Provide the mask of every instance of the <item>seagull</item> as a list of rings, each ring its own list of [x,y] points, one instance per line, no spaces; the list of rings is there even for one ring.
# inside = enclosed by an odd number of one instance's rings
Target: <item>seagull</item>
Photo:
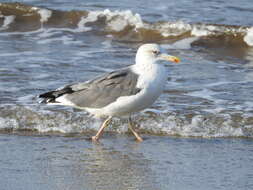
[[[110,72],[91,80],[84,82],[67,85],[52,91],[41,94],[38,97],[43,99],[41,102],[49,105],[60,105],[69,106],[84,110],[94,116],[100,118],[106,118],[102,124],[96,135],[91,137],[92,141],[97,142],[101,136],[104,130],[111,122],[113,117],[128,116],[128,126],[131,131],[138,141],[144,141],[134,129],[134,125],[130,115],[133,113],[138,112],[152,105],[161,94],[165,86],[167,79],[167,73],[164,61],[174,62],[177,63],[181,60],[177,57],[166,54],[162,48],[157,44],[143,44],[138,49],[135,60],[135,64],[129,66],[121,69]]]

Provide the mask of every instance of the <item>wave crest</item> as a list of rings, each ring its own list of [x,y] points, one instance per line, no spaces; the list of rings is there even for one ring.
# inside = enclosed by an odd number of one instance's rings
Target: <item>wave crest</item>
[[[139,41],[180,40],[193,37],[216,39],[220,40],[223,39],[232,41],[236,41],[236,45],[249,46],[253,46],[252,28],[244,26],[235,26],[197,23],[191,24],[180,21],[173,22],[167,21],[151,23],[151,22],[144,21],[138,13],[133,13],[129,10],[121,11],[111,11],[107,9],[102,11],[61,11],[31,6],[19,3],[1,3],[0,6],[0,25],[2,21],[1,30],[6,32],[19,31],[28,31],[37,30],[42,27],[64,28],[73,29],[72,32],[85,32],[93,30],[105,34],[111,34],[124,40],[133,41],[131,40]]]
[[[222,114],[218,115],[212,114],[207,115],[197,114],[186,115],[175,113],[158,113],[147,111],[134,118],[137,124],[137,128],[143,133],[147,133],[155,135],[173,135],[189,137],[203,137],[207,138],[212,137],[248,137],[253,138],[253,128],[252,126],[253,116],[241,114]],[[75,112],[63,110],[51,111],[24,106],[2,106],[0,109],[0,131],[20,131],[27,130],[41,132],[81,133],[87,133],[94,132],[98,130],[102,121],[97,120],[86,115],[82,112]],[[127,123],[123,120],[115,119],[111,126],[105,130],[119,133],[123,133],[127,132]]]

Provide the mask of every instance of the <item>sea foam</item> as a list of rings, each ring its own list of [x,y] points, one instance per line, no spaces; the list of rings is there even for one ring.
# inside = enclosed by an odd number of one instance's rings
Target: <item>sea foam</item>
[[[79,23],[78,22],[78,27],[80,31],[84,31],[91,30],[91,27],[87,27],[86,24],[92,22],[96,22],[100,17],[104,17],[106,19],[105,23],[106,23],[107,30],[115,31],[118,32],[123,30],[128,26],[132,26],[136,29],[140,28],[144,26],[144,24],[139,14],[133,14],[130,10],[122,11],[111,11],[108,9],[103,10],[105,11],[90,11],[86,17],[81,17],[81,19]]]
[[[239,118],[231,113],[218,113],[220,114],[209,113],[201,114],[197,113],[190,117],[186,115],[174,112],[166,113],[167,112],[156,113],[151,110],[146,110],[140,114],[135,119],[139,131],[156,135],[176,135],[188,137],[202,137],[206,138],[217,137],[253,137],[253,128],[251,124],[252,119],[252,115],[241,114]],[[0,108],[0,131],[9,130],[20,131],[25,130],[29,130],[41,132],[81,133],[93,131],[95,133],[99,128],[102,121],[90,117],[86,114],[78,112],[73,113],[72,111],[62,110],[53,111],[40,109],[39,111],[35,107],[7,105],[2,105]],[[124,120],[114,119],[113,123],[105,130],[118,133],[123,133],[127,132],[127,124]]]
[[[17,16],[12,15],[6,16],[2,15],[0,11],[0,18],[4,18],[3,24],[0,28],[0,30],[3,30],[8,28],[11,23],[13,23],[16,17]]]
[[[43,23],[47,22],[50,17],[51,17],[52,13],[52,11],[47,9],[40,8],[37,10],[40,15],[41,19],[40,20],[41,23]]]
[[[253,46],[253,27],[252,27],[248,29],[246,34],[243,39],[244,39],[244,40],[249,46]]]

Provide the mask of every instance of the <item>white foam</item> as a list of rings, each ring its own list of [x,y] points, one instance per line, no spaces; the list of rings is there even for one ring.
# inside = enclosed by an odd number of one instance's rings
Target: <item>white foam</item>
[[[207,138],[214,137],[253,137],[252,130],[253,128],[248,121],[252,120],[252,113],[243,113],[240,122],[229,113],[211,114],[196,114],[191,118],[181,113],[171,112],[169,115],[164,112],[157,111],[152,109],[144,111],[137,116],[138,127],[144,132],[154,134],[160,134],[173,135],[203,137]],[[79,133],[98,130],[102,121],[90,117],[82,112],[73,112],[64,108],[60,110],[60,108],[55,108],[51,110],[47,110],[48,108],[41,106],[36,108],[36,104],[25,106],[24,103],[31,100],[32,97],[27,96],[19,99],[23,106],[11,105],[1,105],[4,112],[0,112],[0,129],[6,129],[23,130],[21,129],[37,130],[40,132],[49,132],[56,131],[64,133]],[[112,125],[105,130],[120,133],[125,133],[127,130],[127,123],[120,119],[121,120],[114,119]],[[8,113],[8,117],[6,117],[6,113]]]
[[[191,32],[191,35],[199,37],[202,36],[207,36],[213,33],[205,28],[199,27],[194,26]]]
[[[111,30],[119,32],[120,31],[124,30],[124,29],[128,24],[127,20],[121,19],[115,19],[111,21],[108,23],[108,26]]]
[[[253,46],[253,27],[252,27],[248,29],[247,30],[246,34],[243,39],[249,46]]]
[[[36,9],[38,13],[39,13],[41,18],[40,21],[42,23],[43,23],[47,22],[50,17],[51,17],[52,13],[52,11],[47,9],[39,8],[41,9]]]
[[[155,27],[154,29],[159,31],[160,32],[162,36],[166,37],[171,36],[177,36],[191,30],[191,25],[186,23],[182,21],[176,21],[178,22],[173,22],[163,23],[156,26]]]
[[[8,28],[11,23],[13,23],[16,17],[13,15],[5,16],[1,14],[1,11],[0,14],[0,18],[4,18],[3,24],[0,28],[0,30],[3,30]]]
[[[196,115],[192,117],[191,121],[187,121],[184,117],[182,117],[175,115],[171,115],[165,118],[161,118],[156,121],[154,120],[149,120],[142,122],[140,126],[142,130],[145,130],[157,134],[177,135],[189,137],[203,137],[207,138],[216,137],[230,137],[251,136],[244,133],[241,127],[233,127],[233,122],[230,117],[223,116],[223,118],[220,122],[218,118],[209,117],[209,119],[202,115]],[[248,127],[251,129],[253,126]]]
[[[108,10],[110,9],[106,9],[103,11],[92,11],[86,16],[88,17],[82,17],[79,23],[78,22],[78,27],[79,31],[86,31],[91,30],[91,27],[84,26],[88,23],[97,21],[99,17],[105,17],[106,21],[106,26],[107,30],[116,31],[118,32],[123,30],[125,27],[129,26],[129,25],[134,27],[136,29],[140,28],[144,26],[144,24],[139,14],[133,14],[130,10],[122,11],[117,11],[119,10],[113,11]]]
[[[92,29],[93,28],[85,26],[86,24],[86,23],[98,21],[97,20],[100,13],[97,11],[91,11],[93,12],[89,12],[87,16],[88,17],[81,17],[81,19],[78,24],[78,31],[81,32],[88,31]]]
[[[139,14],[133,14],[130,10],[122,11],[113,11],[113,12],[107,9],[104,12],[105,15],[108,22],[108,25],[112,30],[119,31],[123,30],[126,26],[130,25],[135,27],[135,30],[144,26],[144,24]]]
[[[17,129],[19,125],[17,120],[8,118],[4,118],[0,117],[0,129],[7,128]]]
[[[9,15],[11,16],[5,16],[5,17],[2,27],[7,27],[15,20],[15,16],[13,15]]]

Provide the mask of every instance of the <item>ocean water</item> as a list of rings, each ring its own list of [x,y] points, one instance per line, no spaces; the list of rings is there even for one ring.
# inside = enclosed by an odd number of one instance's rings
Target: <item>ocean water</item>
[[[41,189],[49,188],[58,189],[83,189],[86,182],[93,181],[86,189],[93,189],[97,183],[97,189],[232,189],[253,189],[251,164],[253,157],[253,39],[253,9],[252,1],[218,0],[213,1],[199,0],[120,1],[108,0],[104,1],[56,0],[47,1],[25,0],[17,3],[13,1],[1,1],[0,6],[0,138],[2,152],[0,161],[1,175],[5,176],[0,184],[12,184],[6,189],[32,189],[36,188]],[[39,104],[38,94],[78,81],[84,81],[96,76],[134,63],[134,57],[137,49],[142,43],[158,42],[170,54],[180,57],[182,61],[180,64],[167,64],[169,73],[165,91],[155,104],[135,116],[138,131],[147,139],[142,145],[136,143],[128,134],[126,121],[116,118],[108,129],[102,146],[92,145],[86,138],[98,129],[102,121],[91,118],[87,113],[67,107],[52,107]],[[91,162],[104,158],[108,164],[101,166]],[[53,160],[60,168],[52,164],[53,170],[42,169]],[[21,185],[21,181],[14,182],[20,175],[25,181],[34,180],[33,182]],[[120,182],[114,180],[123,170],[127,171]],[[24,163],[34,163],[27,168],[20,166]],[[75,164],[73,173],[67,169]],[[41,169],[47,177],[38,174]],[[56,172],[59,177],[49,178]],[[74,157],[68,158],[72,150]],[[44,157],[44,148],[48,157]],[[199,162],[200,168],[194,168]],[[106,177],[111,171],[111,177]],[[112,165],[119,166],[119,170]],[[76,167],[81,167],[76,172]]]

